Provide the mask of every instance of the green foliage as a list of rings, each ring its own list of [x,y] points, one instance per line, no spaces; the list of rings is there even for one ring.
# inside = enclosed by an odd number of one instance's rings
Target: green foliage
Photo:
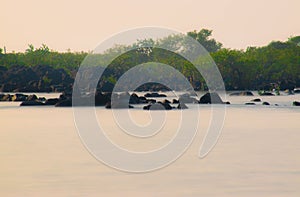
[[[195,30],[191,32],[188,32],[187,35],[193,38],[199,42],[208,52],[215,52],[221,49],[222,48],[222,44],[216,41],[215,39],[209,37],[213,36],[212,35],[212,30],[204,29],[203,29],[198,32]]]
[[[109,60],[117,54],[124,53],[111,63],[105,71],[104,79],[111,83],[115,83],[121,75],[129,69],[136,65],[149,62],[158,62],[172,66],[177,69],[186,76],[193,86],[197,89],[205,89],[205,82],[199,72],[195,69],[191,63],[177,54],[163,49],[168,48],[174,51],[184,51],[190,43],[181,35],[172,35],[158,40],[141,40],[131,46],[117,45],[109,49],[103,54],[90,54],[86,60],[88,53],[84,52],[69,52],[62,53],[50,50],[44,43],[39,49],[30,44],[24,53],[11,53],[3,54],[3,50],[0,48],[0,65],[9,68],[17,65],[19,66],[32,67],[40,65],[51,66],[57,69],[64,69],[74,79],[77,70],[84,59],[86,64],[98,66],[102,66],[107,64]],[[222,44],[211,38],[212,30],[202,29],[203,30],[188,32],[187,34],[195,39],[207,49],[219,68],[225,83],[226,89],[230,90],[243,89],[253,89],[257,90],[274,88],[272,84],[276,84],[278,88],[285,89],[289,88],[300,87],[300,36],[290,37],[287,42],[273,41],[269,45],[262,47],[250,47],[245,50],[238,50],[222,48]],[[168,74],[158,67],[155,70],[163,76]],[[44,84],[51,84],[51,80],[46,77],[42,78]],[[158,46],[158,48],[151,48],[148,44]],[[189,51],[184,52],[189,53]]]

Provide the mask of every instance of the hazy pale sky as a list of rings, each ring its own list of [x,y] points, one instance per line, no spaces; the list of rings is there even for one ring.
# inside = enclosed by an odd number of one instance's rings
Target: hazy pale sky
[[[88,50],[92,50],[102,41],[108,37],[121,31],[143,26],[155,26],[166,27],[184,32],[206,28],[213,30],[213,37],[224,44],[225,47],[236,48],[245,48],[248,46],[257,46],[264,45],[273,40],[285,40],[292,35],[300,35],[300,0],[189,0],[153,0],[149,1],[141,0],[128,0],[124,1],[108,0],[86,0],[82,1],[70,0],[0,0],[0,18],[1,22],[0,41],[0,47],[6,46],[7,51],[24,51],[30,43],[36,46],[40,46],[43,42],[52,49],[60,51],[65,51],[69,48],[74,51]]]

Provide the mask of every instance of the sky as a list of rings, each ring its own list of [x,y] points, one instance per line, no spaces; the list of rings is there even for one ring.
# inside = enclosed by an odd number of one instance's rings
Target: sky
[[[0,21],[1,25],[0,34],[0,48],[6,47],[6,51],[23,51],[28,48],[28,44],[32,44],[37,47],[44,43],[54,50],[59,51],[65,51],[69,49],[73,51],[85,51],[92,50],[100,43],[104,40],[115,34],[129,29],[146,26],[154,26],[165,27],[177,30],[184,33],[205,28],[213,30],[213,37],[228,48],[244,49],[250,46],[260,46],[268,44],[271,40],[278,40],[283,41],[294,35],[300,35],[300,0],[294,0],[182,0],[128,0],[124,1],[108,0],[86,0],[82,1],[72,0],[53,0],[49,1],[43,0],[0,0]]]

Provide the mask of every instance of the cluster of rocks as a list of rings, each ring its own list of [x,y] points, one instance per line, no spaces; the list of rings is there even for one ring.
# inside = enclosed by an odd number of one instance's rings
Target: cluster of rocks
[[[28,95],[19,93],[13,94],[0,94],[0,101],[21,102],[20,106],[47,106],[52,105],[58,107],[68,107],[73,106],[72,100],[75,99],[76,103],[73,105],[80,106],[104,106],[108,109],[134,108],[132,105],[141,104],[145,104],[143,107],[144,110],[163,110],[182,109],[186,109],[188,108],[186,104],[231,104],[228,102],[224,102],[218,94],[214,92],[204,94],[199,100],[193,95],[187,93],[179,96],[179,99],[173,99],[172,101],[165,99],[161,101],[158,101],[154,98],[161,98],[168,97],[164,94],[154,93],[147,93],[143,96],[139,96],[135,93],[129,94],[130,93],[113,94],[109,92],[108,93],[98,92],[94,95],[88,95],[81,97],[76,100],[76,98],[72,98],[72,92],[64,92],[57,98],[53,98],[47,99],[43,97],[39,97],[34,94]],[[270,102],[263,101],[259,98],[255,98],[248,102],[244,105],[256,105],[256,103],[260,103],[263,105],[270,105]],[[295,101],[291,104],[294,106],[300,106],[300,102]]]

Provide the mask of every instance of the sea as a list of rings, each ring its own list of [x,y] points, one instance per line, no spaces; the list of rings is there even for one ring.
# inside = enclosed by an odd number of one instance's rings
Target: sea
[[[74,110],[70,107],[37,106],[27,107],[20,107],[20,102],[0,102],[0,196],[130,196],[186,196],[251,197],[256,196],[289,197],[300,197],[300,107],[292,106],[293,101],[300,101],[300,94],[286,95],[283,91],[280,96],[260,96],[253,90],[254,96],[229,96],[229,92],[223,100],[230,101],[231,105],[209,105],[187,104],[188,108],[184,110],[184,115],[190,122],[197,122],[198,126],[193,139],[184,152],[176,159],[165,166],[145,172],[133,172],[115,168],[95,156],[86,145],[81,135],[83,131],[78,131]],[[125,110],[136,124],[144,126],[155,124],[155,120],[162,115],[163,121],[158,121],[161,125],[155,134],[145,137],[138,137],[126,134],[118,122],[118,118],[115,114],[125,109],[113,110],[102,107],[94,107],[94,114],[105,135],[115,144],[124,149],[137,152],[149,152],[163,147],[176,137],[177,129],[182,124],[190,124],[183,121],[181,110],[161,111],[151,111],[143,110],[141,105],[136,105],[134,109]],[[210,127],[220,123],[221,129],[215,145],[205,157],[199,157],[199,151]],[[212,121],[213,108],[216,112],[225,110],[223,120],[217,124]],[[49,98],[55,98],[60,94],[35,93],[39,96]],[[254,105],[244,105],[256,97],[262,100]],[[113,151],[106,149],[107,153],[114,157]],[[269,105],[262,105],[263,101],[271,103]],[[153,165],[154,160],[149,162],[149,166]]]

